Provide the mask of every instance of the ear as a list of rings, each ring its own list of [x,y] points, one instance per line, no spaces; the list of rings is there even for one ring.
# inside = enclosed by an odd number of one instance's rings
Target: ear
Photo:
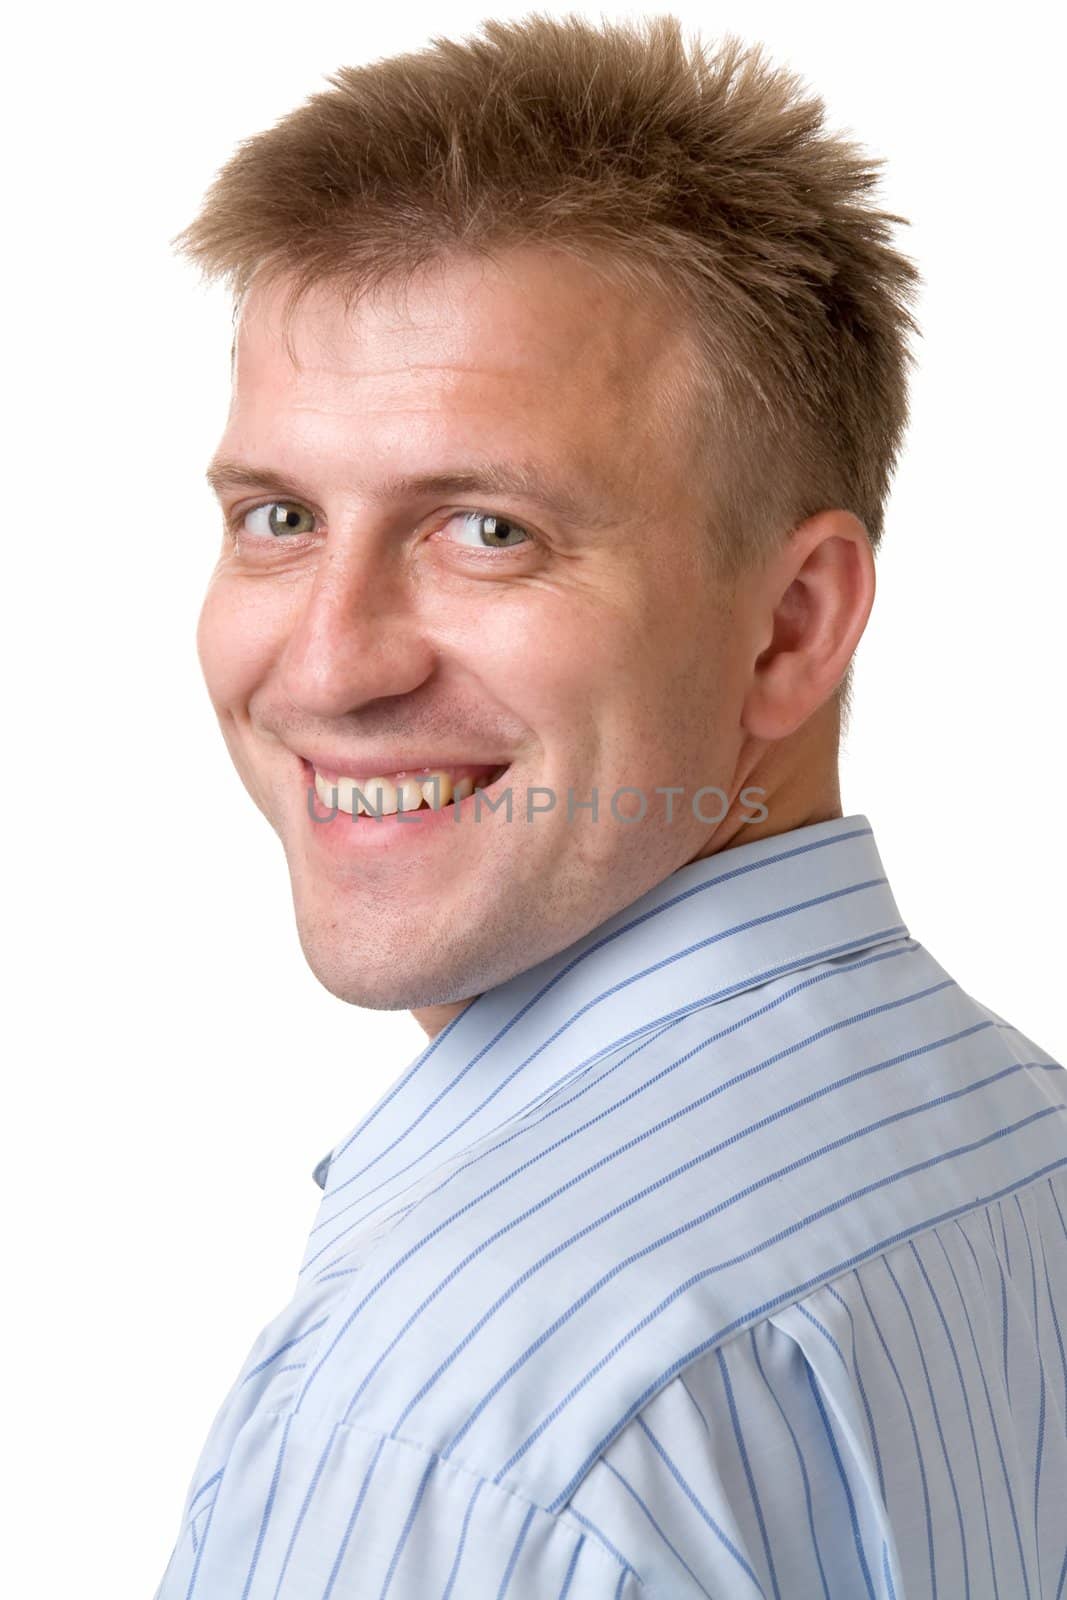
[[[851,512],[834,509],[817,513],[796,528],[781,551],[771,558],[758,577],[753,607],[756,626],[751,677],[742,712],[742,724],[753,737],[767,741],[782,740],[804,724],[831,695],[841,681],[869,618],[876,590],[874,557],[865,527]]]

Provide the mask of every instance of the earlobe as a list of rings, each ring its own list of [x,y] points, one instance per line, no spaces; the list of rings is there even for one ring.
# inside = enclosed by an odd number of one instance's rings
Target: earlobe
[[[750,736],[765,741],[780,740],[795,732],[830,698],[844,676],[869,617],[875,593],[874,555],[864,525],[848,511],[836,509],[818,513],[795,530],[777,562],[770,564],[758,603],[763,607],[761,638],[771,637],[753,660],[751,682],[741,718]]]

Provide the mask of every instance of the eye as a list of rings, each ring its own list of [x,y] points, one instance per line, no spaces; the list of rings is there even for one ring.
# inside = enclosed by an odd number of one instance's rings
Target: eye
[[[482,550],[515,548],[532,541],[532,536],[521,524],[498,515],[473,511],[461,511],[453,514],[444,526],[454,522],[459,524],[464,531],[471,531],[471,525],[483,524],[482,528],[473,527],[473,537],[456,541],[470,548]]]
[[[289,535],[311,532],[310,528],[301,526],[301,518],[306,519],[311,523],[315,522],[312,513],[292,502],[270,502],[252,508],[235,518],[237,530],[268,538],[278,538]],[[258,528],[251,522],[254,517],[262,519]]]

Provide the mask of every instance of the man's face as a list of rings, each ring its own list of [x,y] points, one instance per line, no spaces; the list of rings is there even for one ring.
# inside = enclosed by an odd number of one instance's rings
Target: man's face
[[[656,396],[681,354],[681,335],[653,309],[636,306],[582,265],[554,251],[514,250],[492,265],[465,259],[422,275],[401,301],[387,290],[345,315],[339,294],[317,288],[292,320],[293,364],[283,342],[280,286],[248,297],[238,330],[231,411],[215,460],[240,461],[263,476],[218,488],[228,530],[199,618],[198,648],[209,691],[239,775],[286,850],[301,944],[313,972],[333,994],[367,1008],[417,1008],[470,998],[560,951],[714,844],[715,825],[693,815],[692,796],[704,784],[731,791],[742,743],[739,715],[745,684],[745,615],[718,586],[702,555],[707,506],[689,463],[690,442],[669,436]],[[332,800],[309,797],[314,774],[305,757],[334,773],[387,776],[410,767],[504,766],[484,796],[494,802],[511,789],[512,816],[473,795],[454,807],[382,818],[331,813]],[[527,492],[406,485],[395,480],[459,474],[488,464],[524,465],[578,502],[564,510]],[[697,804],[714,820],[719,802],[708,794]]]

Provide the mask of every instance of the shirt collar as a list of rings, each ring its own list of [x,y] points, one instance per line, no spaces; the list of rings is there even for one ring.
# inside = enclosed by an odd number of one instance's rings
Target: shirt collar
[[[316,1166],[313,1176],[324,1192],[322,1207],[351,1203],[354,1184],[379,1207],[412,1189],[504,1123],[525,1114],[603,1056],[691,1013],[815,962],[907,937],[866,815],[855,813],[733,846],[676,870],[646,894],[568,948],[478,997],[432,1039],[348,1136]]]

